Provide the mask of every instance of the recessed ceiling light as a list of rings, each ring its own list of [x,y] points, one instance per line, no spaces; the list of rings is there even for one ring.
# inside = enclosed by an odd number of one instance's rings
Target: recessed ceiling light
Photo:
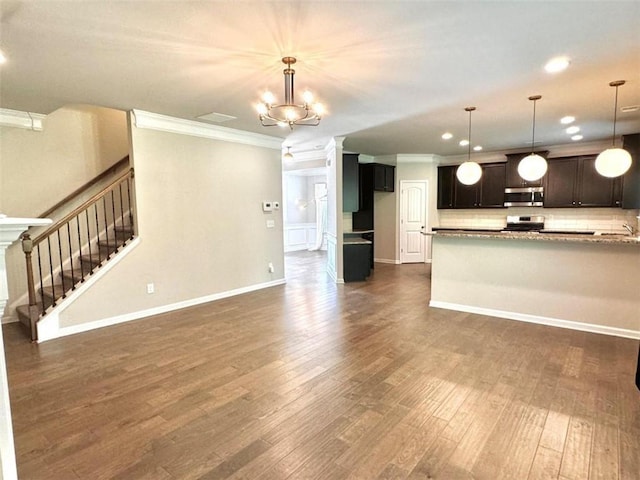
[[[548,61],[545,65],[545,70],[549,73],[557,73],[562,71],[566,69],[570,64],[570,60],[566,57],[555,57]]]
[[[466,140],[461,140],[459,143],[460,146],[465,146],[469,145],[469,141],[465,139]]]
[[[482,146],[478,145],[474,147],[473,150],[476,151],[480,151],[484,148]]]
[[[575,117],[573,116],[565,116],[560,119],[560,123],[563,124],[569,124],[574,122],[575,121]]]
[[[625,106],[620,108],[620,111],[624,113],[628,113],[633,112],[640,110],[640,105],[634,105],[632,106]]]
[[[3,52],[1,50],[0,53],[0,64],[2,64],[6,63],[7,59]]]
[[[567,134],[575,134],[579,132],[580,131],[580,127],[576,126],[572,126],[570,127],[569,127],[565,130]]]
[[[451,139],[454,136],[451,133],[447,132],[445,132],[441,137],[442,139],[447,140]]]
[[[571,138],[571,140],[576,141],[582,140],[583,138],[583,136],[578,134],[577,135],[573,135]]]

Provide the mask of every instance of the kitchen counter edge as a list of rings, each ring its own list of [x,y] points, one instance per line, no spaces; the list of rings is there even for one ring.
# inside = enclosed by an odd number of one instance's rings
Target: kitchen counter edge
[[[640,236],[618,236],[596,235],[566,234],[550,234],[526,232],[479,232],[447,230],[434,232],[436,231],[427,232],[427,235],[431,235],[437,237],[455,237],[478,238],[529,240],[540,241],[574,242],[585,243],[620,244],[640,245]]]

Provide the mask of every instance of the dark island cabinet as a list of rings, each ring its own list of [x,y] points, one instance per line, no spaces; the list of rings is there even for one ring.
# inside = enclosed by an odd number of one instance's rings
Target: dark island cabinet
[[[358,154],[343,154],[343,212],[355,212],[359,210],[359,173]]]
[[[528,153],[519,153],[517,154],[507,154],[506,177],[506,187],[510,188],[527,187],[538,187],[543,185],[544,177],[539,180],[531,181],[524,180],[518,173],[518,166],[521,159],[530,154]],[[534,152],[546,159],[549,152],[547,151]]]
[[[483,173],[480,181],[476,184],[468,186],[459,182],[456,177],[457,166],[444,166],[438,167],[438,209],[449,209],[454,208],[458,209],[479,208],[499,208],[504,207],[504,199],[506,164],[502,162],[481,165]]]
[[[373,164],[374,182],[373,187],[375,191],[394,192],[395,180],[395,167],[391,165],[379,164]]]
[[[582,207],[613,207],[620,206],[621,180],[608,178],[601,175],[595,170],[595,164],[596,154],[587,156],[565,157],[548,160],[548,171],[545,178],[544,207],[549,208]]]

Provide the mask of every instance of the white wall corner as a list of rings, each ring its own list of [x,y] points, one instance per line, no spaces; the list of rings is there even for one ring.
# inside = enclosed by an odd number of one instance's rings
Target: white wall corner
[[[188,120],[140,110],[131,110],[134,125],[138,128],[141,128],[206,138],[211,139],[268,148],[278,150],[282,150],[282,139],[266,135],[213,125],[206,123],[192,120]]]
[[[1,108],[0,109],[0,126],[4,126],[31,130],[36,131],[43,131],[43,121],[46,117],[46,115],[30,112],[19,111]]]

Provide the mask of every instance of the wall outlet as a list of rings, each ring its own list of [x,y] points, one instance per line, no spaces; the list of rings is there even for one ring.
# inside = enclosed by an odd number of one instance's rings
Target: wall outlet
[[[153,294],[155,291],[154,283],[149,283],[146,285],[147,293],[148,294]]]
[[[274,267],[273,263],[269,262],[268,267],[269,274],[270,273],[274,273],[275,270]]]

